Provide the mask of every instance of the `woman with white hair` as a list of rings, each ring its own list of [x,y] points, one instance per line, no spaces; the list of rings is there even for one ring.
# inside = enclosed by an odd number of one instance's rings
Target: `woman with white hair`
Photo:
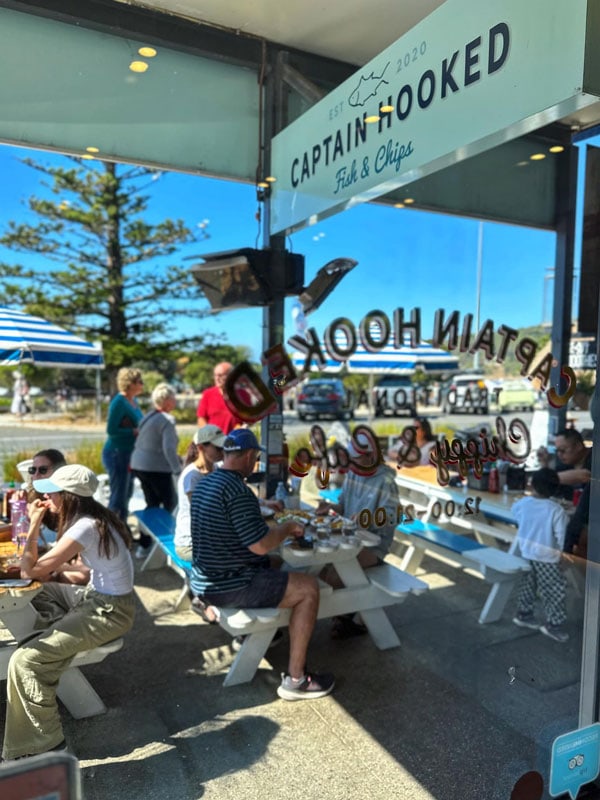
[[[140,480],[147,507],[164,507],[168,512],[173,512],[177,506],[177,495],[174,479],[181,472],[182,466],[177,452],[178,438],[175,427],[175,420],[171,413],[176,405],[176,390],[168,384],[162,383],[156,386],[151,396],[154,409],[145,416],[140,423],[131,460],[131,468],[135,476]],[[148,545],[152,542],[147,535],[140,538],[140,546],[136,552],[136,557],[145,557]]]

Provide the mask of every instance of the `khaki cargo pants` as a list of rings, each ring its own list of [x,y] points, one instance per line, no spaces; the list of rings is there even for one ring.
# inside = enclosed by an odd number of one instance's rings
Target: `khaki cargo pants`
[[[120,596],[102,594],[89,587],[52,583],[48,583],[35,599],[34,604],[40,613],[40,619],[51,625],[41,635],[27,641],[16,650],[9,662],[7,681],[7,705],[3,753],[3,758],[7,759],[46,752],[61,743],[64,738],[56,697],[56,691],[61,675],[67,670],[75,654],[94,648],[118,638],[127,632],[133,624],[135,609],[134,592]]]

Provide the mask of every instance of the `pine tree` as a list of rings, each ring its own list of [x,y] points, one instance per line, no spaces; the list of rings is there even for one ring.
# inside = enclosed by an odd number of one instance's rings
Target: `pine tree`
[[[69,166],[47,166],[31,159],[22,160],[51,180],[42,184],[48,188],[53,198],[30,197],[26,204],[36,219],[33,223],[10,221],[0,240],[0,244],[13,251],[43,257],[33,266],[0,262],[0,285],[3,295],[10,303],[61,325],[91,341],[102,341],[109,379],[113,389],[116,372],[122,365],[159,364],[176,359],[184,348],[201,346],[202,336],[175,338],[170,334],[175,317],[192,315],[198,319],[202,295],[186,268],[165,263],[184,245],[198,239],[182,220],[167,219],[157,223],[144,221],[150,197],[145,190],[161,173],[148,168],[97,161],[90,163],[78,158],[64,158]],[[205,226],[201,226],[201,239],[208,236]]]

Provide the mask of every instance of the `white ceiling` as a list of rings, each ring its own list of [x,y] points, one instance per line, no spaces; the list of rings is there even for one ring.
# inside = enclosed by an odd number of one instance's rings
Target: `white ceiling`
[[[147,0],[143,3],[136,0],[118,0],[127,4],[145,7],[266,39],[290,47],[354,64],[363,64],[367,62],[441,5],[446,0],[344,0],[336,3],[332,0]]]

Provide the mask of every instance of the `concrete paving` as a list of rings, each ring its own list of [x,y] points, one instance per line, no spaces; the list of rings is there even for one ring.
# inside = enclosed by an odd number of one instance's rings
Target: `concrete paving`
[[[328,699],[290,703],[277,698],[276,688],[287,658],[287,639],[271,650],[252,683],[224,689],[221,682],[233,656],[228,635],[220,627],[208,625],[189,610],[173,611],[180,586],[179,578],[168,569],[136,574],[139,614],[123,650],[84,670],[109,707],[105,715],[75,722],[64,710],[66,739],[80,760],[86,800],[196,800],[228,797],[267,800],[341,798],[424,800],[509,800],[514,783],[525,772],[537,768],[548,784],[550,747],[555,736],[577,727],[582,601],[572,593],[569,619],[570,643],[562,645],[511,623],[512,605],[501,622],[481,627],[476,621],[489,586],[437,560],[425,559],[421,575],[432,589],[389,610],[403,646],[381,653],[366,636],[343,641],[331,641],[328,621],[318,623],[310,649],[310,668],[332,670],[338,679],[335,691]],[[0,719],[3,723],[5,699],[1,699]]]

